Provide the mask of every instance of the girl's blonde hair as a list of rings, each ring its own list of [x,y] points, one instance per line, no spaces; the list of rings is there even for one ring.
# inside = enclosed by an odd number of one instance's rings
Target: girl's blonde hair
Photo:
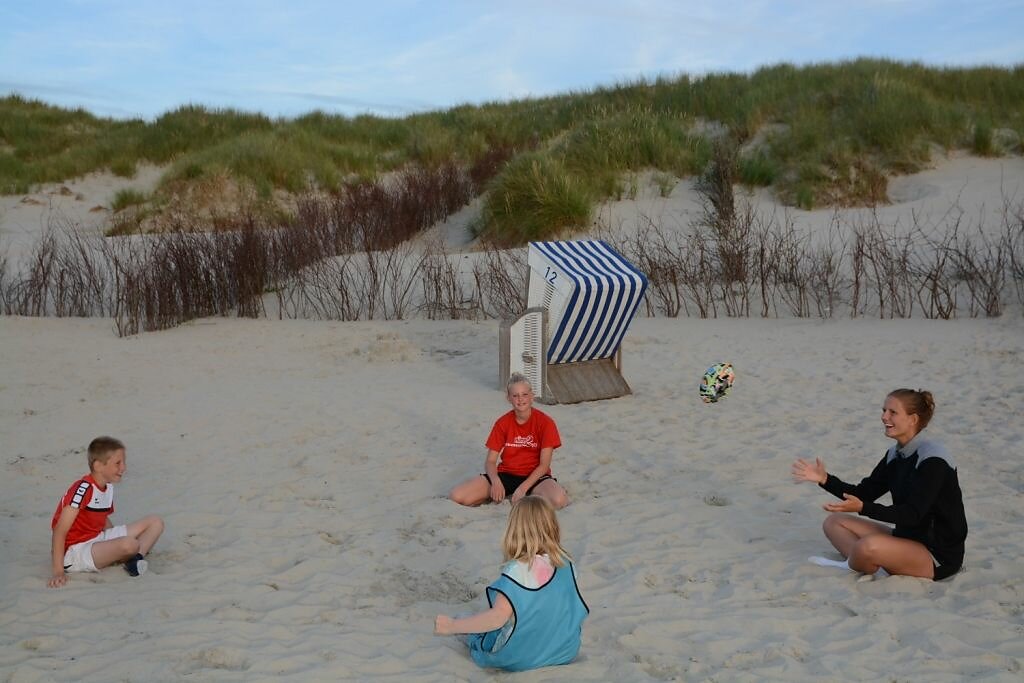
[[[508,379],[506,386],[506,392],[510,397],[512,393],[512,387],[517,384],[522,383],[526,384],[532,393],[533,390],[532,385],[529,379],[525,374],[517,372],[513,372]]]
[[[571,557],[560,543],[560,529],[554,509],[547,500],[539,496],[526,496],[512,507],[507,528],[503,538],[502,545],[505,561],[516,560],[531,562],[537,554],[547,554],[552,564],[557,567],[563,566]]]

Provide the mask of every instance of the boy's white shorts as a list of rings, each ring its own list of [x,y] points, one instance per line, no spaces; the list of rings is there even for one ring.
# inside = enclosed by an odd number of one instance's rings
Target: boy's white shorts
[[[91,547],[94,543],[111,540],[127,536],[127,530],[126,525],[119,525],[105,530],[92,539],[70,546],[65,553],[63,561],[65,572],[98,572],[92,556]]]

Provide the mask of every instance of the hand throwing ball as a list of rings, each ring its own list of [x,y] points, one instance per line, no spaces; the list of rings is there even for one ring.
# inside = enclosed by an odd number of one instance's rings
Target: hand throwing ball
[[[699,389],[700,396],[705,403],[713,403],[726,396],[734,383],[735,375],[733,367],[730,363],[716,363],[708,368],[701,381]]]

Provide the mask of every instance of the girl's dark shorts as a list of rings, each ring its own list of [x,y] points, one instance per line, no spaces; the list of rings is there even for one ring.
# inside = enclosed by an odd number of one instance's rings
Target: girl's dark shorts
[[[520,476],[504,472],[499,472],[498,476],[504,487],[506,496],[512,495],[515,491],[528,477],[524,476]],[[549,479],[558,481],[549,474],[545,474],[535,482],[525,494],[530,495],[537,486],[542,482]],[[482,476],[491,484],[491,479],[487,473],[482,473]]]

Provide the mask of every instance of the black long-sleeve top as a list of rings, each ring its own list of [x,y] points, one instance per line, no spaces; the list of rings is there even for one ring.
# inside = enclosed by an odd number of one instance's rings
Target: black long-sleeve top
[[[848,493],[864,501],[860,515],[895,525],[893,536],[914,540],[923,543],[941,564],[962,565],[964,544],[968,531],[957,471],[951,458],[942,444],[928,439],[920,432],[902,448],[894,446],[889,449],[868,477],[855,486],[847,483],[830,474],[822,487],[840,499]],[[893,505],[889,506],[873,502],[887,492],[891,493]]]

